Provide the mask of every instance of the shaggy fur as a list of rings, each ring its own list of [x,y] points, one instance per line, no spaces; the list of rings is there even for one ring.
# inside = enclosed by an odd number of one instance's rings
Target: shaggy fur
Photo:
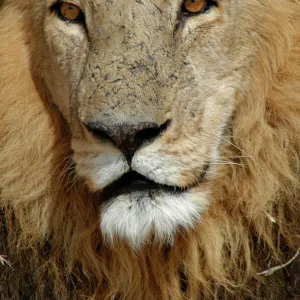
[[[272,61],[266,61],[270,56],[262,57],[252,78],[251,87],[236,105],[234,116],[224,138],[231,139],[232,144],[223,147],[223,156],[241,165],[227,165],[218,167],[219,177],[213,187],[210,206],[203,216],[203,222],[187,233],[178,233],[172,247],[160,247],[151,243],[143,249],[134,251],[125,243],[115,243],[113,248],[102,241],[97,210],[101,200],[98,194],[90,193],[83,183],[74,178],[74,167],[70,161],[70,141],[68,129],[60,115],[47,99],[48,92],[39,90],[39,73],[31,74],[35,56],[30,50],[30,32],[26,18],[26,10],[20,10],[8,1],[0,2],[0,62],[0,183],[1,235],[0,254],[5,254],[13,266],[0,266],[0,299],[118,299],[296,299],[300,292],[292,269],[282,270],[267,278],[255,275],[271,266],[285,262],[300,247],[300,207],[299,202],[300,142],[300,7],[296,1],[268,1],[270,13],[255,11],[256,15],[265,13],[269,26],[265,30],[265,52],[273,51],[272,44],[281,43],[280,51],[272,53]]]

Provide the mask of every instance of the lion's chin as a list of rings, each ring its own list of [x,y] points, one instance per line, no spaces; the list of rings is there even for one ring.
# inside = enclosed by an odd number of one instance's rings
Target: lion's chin
[[[150,239],[160,244],[173,244],[175,233],[181,230],[189,230],[193,228],[195,224],[201,221],[201,215],[208,205],[208,192],[194,188],[183,192],[178,191],[172,192],[162,189],[148,189],[144,188],[137,190],[127,190],[112,196],[103,203],[100,214],[100,225],[103,236],[108,243],[112,244],[117,240],[127,241],[130,246],[136,249],[140,248],[147,243]]]

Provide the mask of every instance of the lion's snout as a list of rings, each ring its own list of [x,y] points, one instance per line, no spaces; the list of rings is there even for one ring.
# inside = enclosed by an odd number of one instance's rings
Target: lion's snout
[[[95,139],[105,142],[111,143],[119,149],[125,156],[130,166],[131,162],[133,155],[141,145],[145,143],[150,143],[160,136],[166,130],[170,123],[169,120],[161,125],[156,122],[134,122],[132,123],[106,122],[103,120],[99,121],[91,121],[86,124],[84,124],[87,130],[93,135]]]

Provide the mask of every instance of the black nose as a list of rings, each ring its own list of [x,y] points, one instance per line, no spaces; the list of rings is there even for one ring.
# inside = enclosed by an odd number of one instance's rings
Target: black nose
[[[109,125],[102,122],[90,122],[85,125],[88,130],[93,133],[94,137],[100,140],[105,141],[109,141],[116,145],[125,155],[128,161],[130,162],[136,150],[145,142],[151,142],[161,134],[170,125],[170,119],[160,126],[156,123],[148,122],[141,122],[137,124],[121,124]]]

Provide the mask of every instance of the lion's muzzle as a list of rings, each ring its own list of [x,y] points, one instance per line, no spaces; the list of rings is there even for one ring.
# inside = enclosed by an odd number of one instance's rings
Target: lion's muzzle
[[[128,117],[126,122],[120,122],[116,116],[108,118],[100,118],[101,121],[90,121],[84,123],[86,140],[73,140],[74,159],[78,174],[86,180],[92,190],[101,190],[103,200],[100,211],[100,225],[102,233],[107,240],[112,242],[117,238],[128,241],[133,247],[139,247],[152,236],[160,242],[167,243],[172,243],[175,234],[179,228],[187,229],[192,227],[201,219],[201,215],[208,205],[207,189],[202,185],[208,166],[204,163],[193,185],[180,185],[178,174],[180,169],[173,163],[172,156],[168,156],[162,151],[150,149],[161,145],[173,124],[168,120],[162,123],[138,121]],[[160,160],[168,166],[159,168],[155,166]]]
[[[165,131],[171,122],[169,120],[161,125],[157,123],[153,122],[136,122],[125,124],[120,123],[104,122],[105,121],[97,122],[89,122],[85,125],[88,130],[92,133],[95,138],[103,142],[108,142],[113,144],[120,149],[125,156],[127,160],[129,165],[131,165],[131,161],[134,154],[140,146],[141,147],[144,143],[151,143]]]

